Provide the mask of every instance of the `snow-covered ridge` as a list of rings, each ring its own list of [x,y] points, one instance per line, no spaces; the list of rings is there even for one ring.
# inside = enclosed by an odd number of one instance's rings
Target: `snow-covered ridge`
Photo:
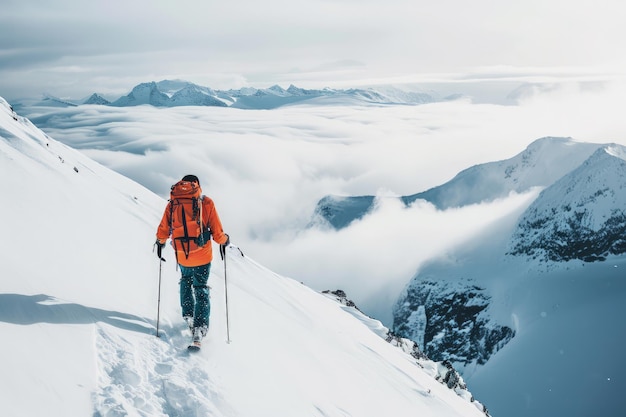
[[[534,141],[522,152],[507,160],[485,163],[465,169],[448,182],[425,191],[410,195],[399,197],[404,204],[408,205],[419,199],[426,200],[442,210],[453,207],[458,207],[490,201],[508,196],[511,192],[522,193],[534,187],[547,187],[581,164],[597,149],[603,145],[598,144],[577,142],[570,138],[544,137]],[[347,226],[353,221],[362,217],[374,207],[375,196],[328,196],[319,201],[315,213],[335,228],[340,229]]]
[[[388,342],[415,358],[416,362],[434,378],[454,391],[461,397],[475,404],[478,409],[489,415],[488,411],[485,406],[475,399],[467,389],[467,386],[461,375],[455,370],[451,362],[448,360],[437,362],[430,360],[426,354],[422,352],[416,342],[410,339],[401,337],[394,333],[384,326],[381,322],[366,315],[360,310],[352,300],[348,299],[344,291],[340,290],[333,291],[324,291],[323,294],[343,305],[345,310],[351,314],[373,331]]]
[[[621,159],[626,160],[626,154],[625,149],[623,146],[617,145],[609,145],[605,147],[605,150],[608,154]]]
[[[171,251],[166,247],[166,262],[160,265],[152,250],[155,228],[166,202],[144,188],[47,136],[0,100],[0,192],[8,203],[0,205],[6,236],[0,248],[7,256],[0,265],[0,331],[3,336],[0,352],[2,413],[11,416],[45,416],[90,415],[105,417],[129,415],[171,416],[175,415],[252,416],[369,416],[413,414],[450,417],[485,416],[480,404],[457,394],[436,378],[443,371],[420,366],[411,355],[384,340],[342,306],[294,280],[276,274],[235,250],[227,251],[231,344],[225,341],[225,268],[219,260],[213,263],[210,280],[212,309],[210,331],[200,354],[188,357],[186,328],[180,317],[177,287],[178,276]],[[160,338],[155,337],[156,294],[160,293]],[[447,384],[457,383],[446,370]]]

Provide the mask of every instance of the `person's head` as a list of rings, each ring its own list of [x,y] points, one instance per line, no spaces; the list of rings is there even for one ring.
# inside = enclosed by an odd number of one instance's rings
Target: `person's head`
[[[182,179],[182,181],[196,182],[199,186],[200,184],[198,177],[195,175],[185,175]]]

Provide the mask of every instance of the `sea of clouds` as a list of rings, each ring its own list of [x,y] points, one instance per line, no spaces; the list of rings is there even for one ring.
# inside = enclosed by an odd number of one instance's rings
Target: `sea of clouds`
[[[528,205],[537,193],[518,195],[486,204],[441,211],[421,200],[407,208],[391,197],[412,194],[443,184],[464,169],[477,164],[510,158],[541,136],[565,136],[580,141],[603,143],[614,142],[626,145],[626,122],[620,112],[625,89],[618,83],[570,83],[549,87],[526,88],[517,105],[477,104],[468,99],[415,106],[356,106],[301,104],[270,110],[248,110],[208,107],[155,108],[150,106],[119,108],[103,106],[83,106],[68,108],[26,107],[19,111],[55,139],[78,149],[100,163],[135,180],[164,198],[164,206],[171,184],[190,172],[199,176],[205,193],[214,199],[222,221],[233,242],[274,271],[297,279],[318,290],[343,288],[364,311],[390,324],[390,308],[400,291],[422,264],[459,244],[470,244],[473,236],[493,222]],[[336,231],[319,225],[310,227],[317,201],[327,195],[378,195],[377,210],[344,230]]]

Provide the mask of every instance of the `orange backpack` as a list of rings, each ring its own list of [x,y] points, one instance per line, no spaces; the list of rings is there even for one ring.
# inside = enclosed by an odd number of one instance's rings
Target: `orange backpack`
[[[187,259],[190,253],[205,245],[210,239],[211,233],[207,223],[208,219],[203,220],[203,215],[201,190],[198,184],[194,182],[184,181],[179,181],[171,187],[170,198],[170,233],[176,254],[178,257],[178,251],[182,250]]]

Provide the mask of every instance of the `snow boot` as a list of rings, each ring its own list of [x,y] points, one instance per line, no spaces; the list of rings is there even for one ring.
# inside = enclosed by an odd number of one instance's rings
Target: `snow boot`
[[[208,330],[208,326],[204,326],[200,327],[194,327],[192,331],[193,336],[191,344],[187,348],[192,351],[196,351],[200,349],[201,348],[201,344],[203,337],[207,335],[206,334]]]

